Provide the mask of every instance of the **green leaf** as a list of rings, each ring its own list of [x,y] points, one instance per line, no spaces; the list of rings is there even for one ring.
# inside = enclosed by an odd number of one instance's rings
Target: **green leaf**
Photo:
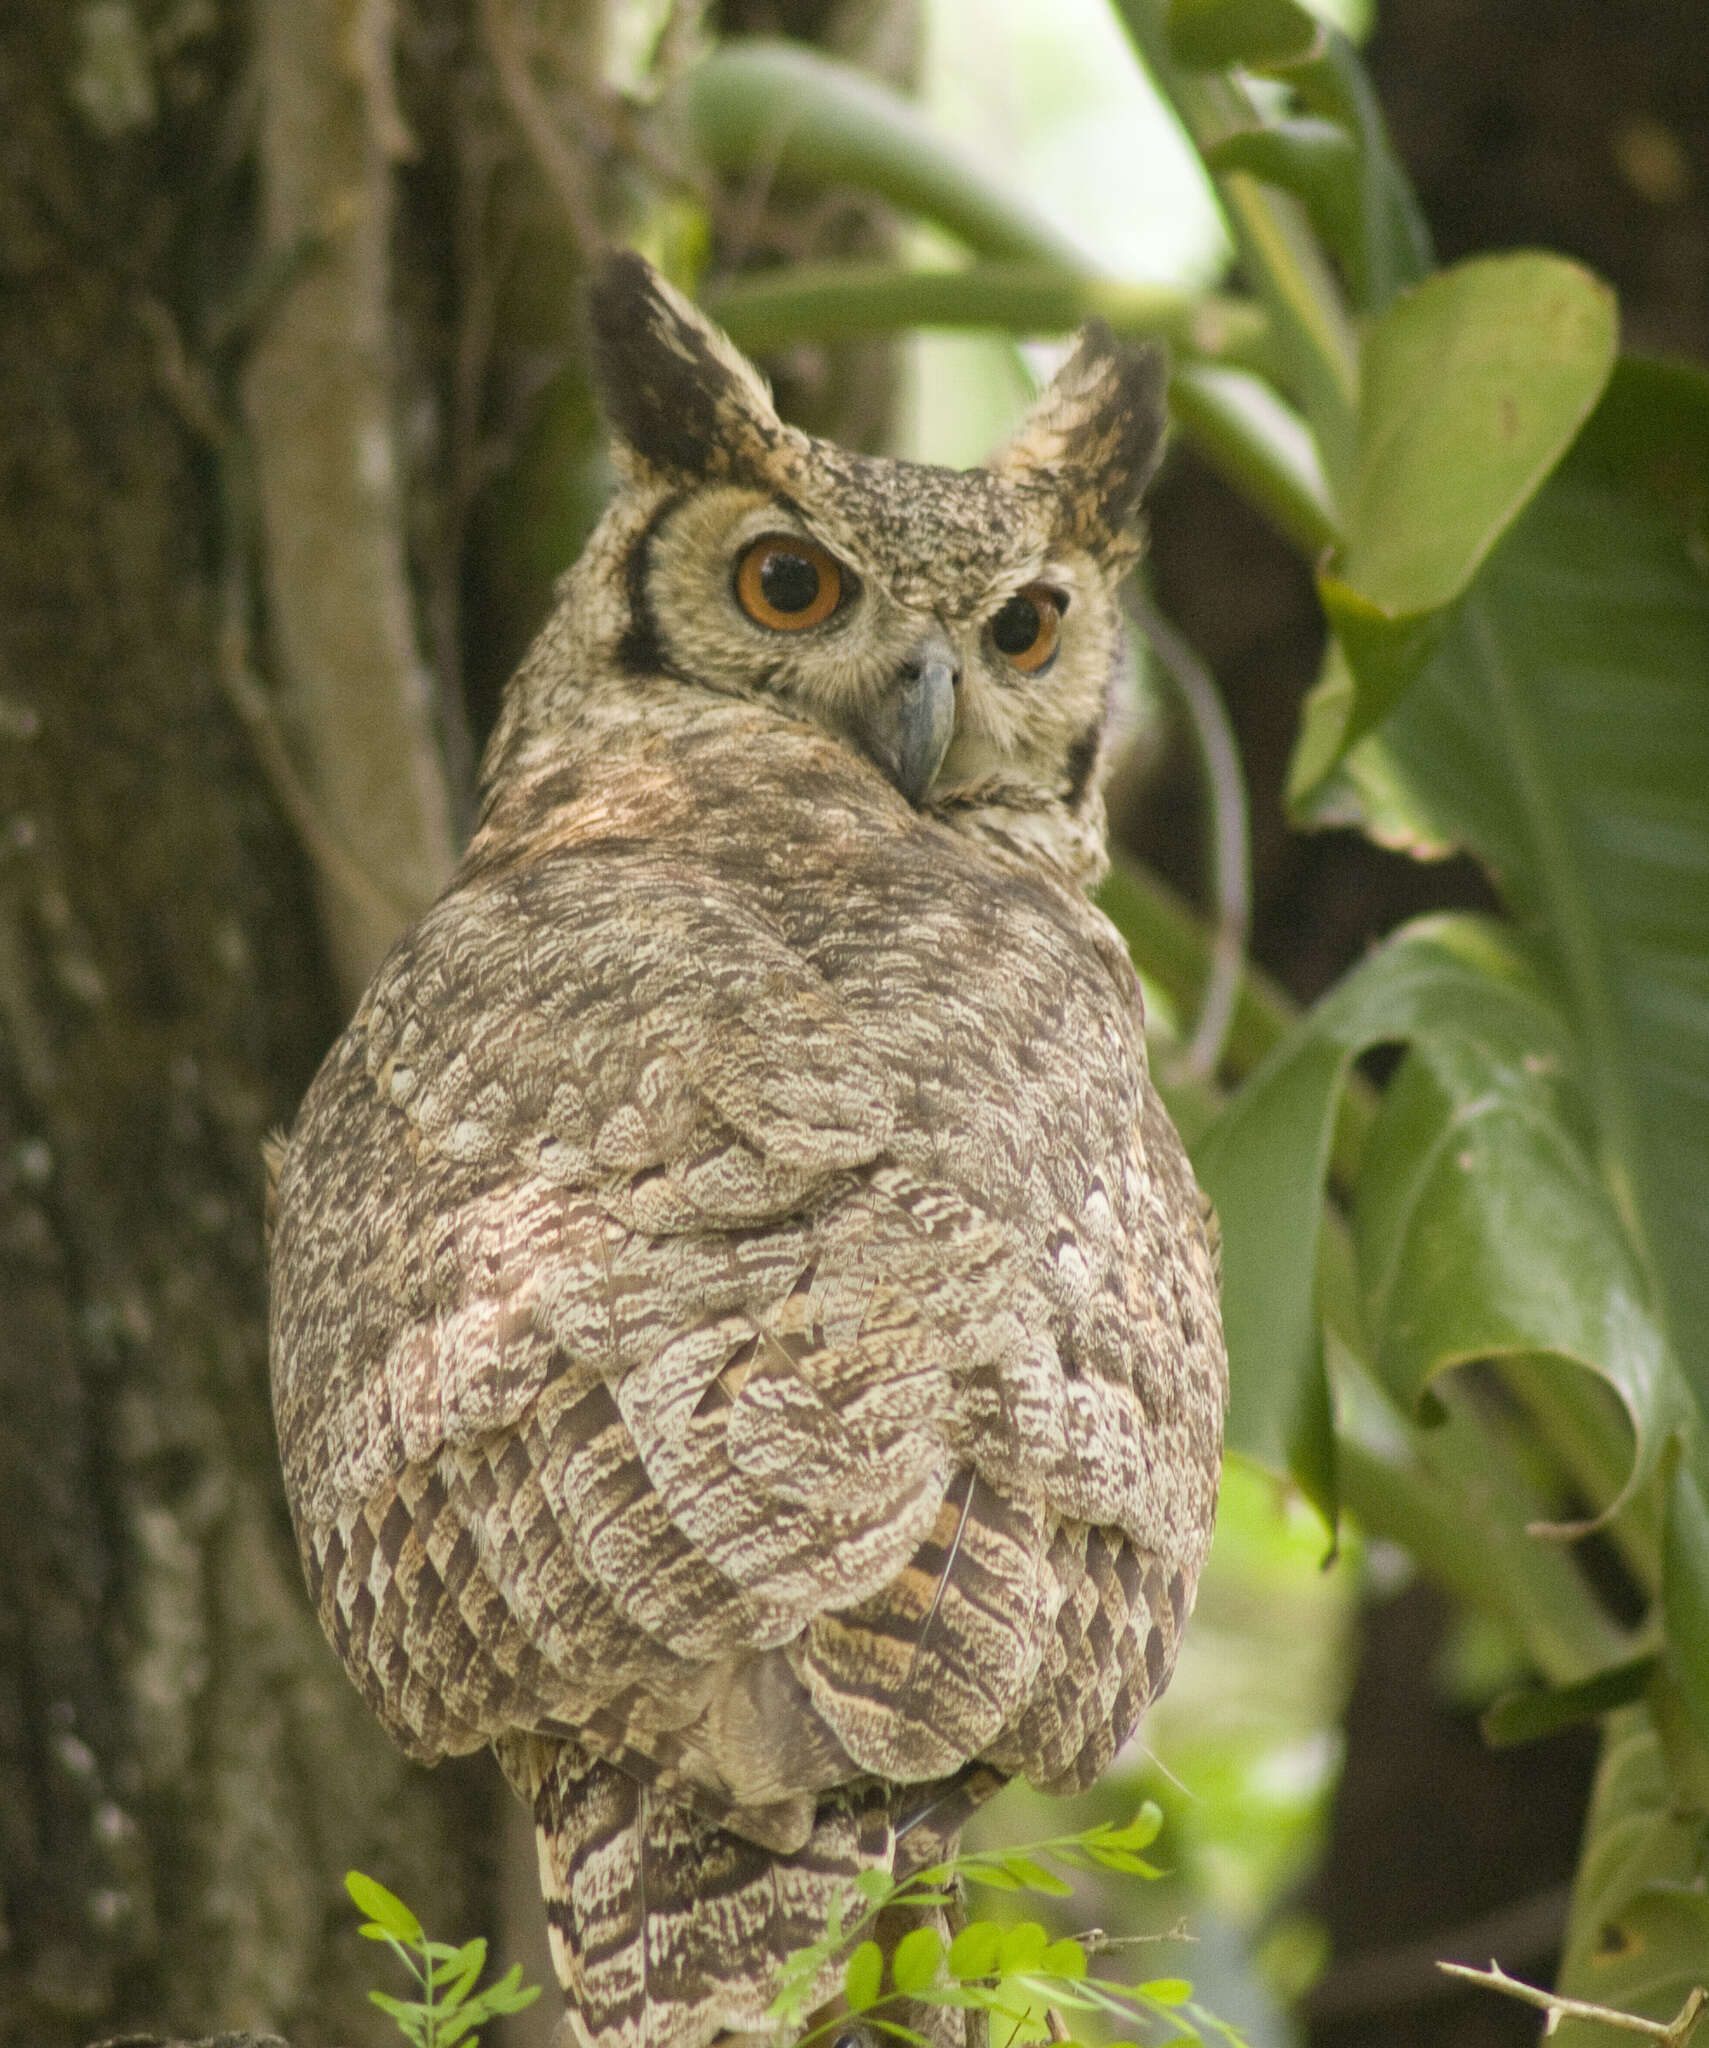
[[[1557,1987],[1566,1995],[1661,2020],[1672,2020],[1693,1985],[1702,1983],[1709,1950],[1709,1896],[1700,1889],[1702,1826],[1700,1817],[1675,1813],[1676,1795],[1653,1723],[1642,1708],[1626,1708],[1610,1721],[1586,1825],[1586,1839],[1573,1897]],[[1565,2048],[1601,2048],[1618,2039],[1599,2025],[1568,2019],[1551,2039]]]
[[[1372,318],[1386,312],[1400,290],[1427,277],[1434,267],[1429,234],[1408,180],[1394,152],[1376,93],[1357,51],[1342,32],[1328,28],[1317,54],[1289,66],[1286,79],[1300,108],[1346,129],[1355,139],[1357,151],[1356,234],[1344,244],[1336,239],[1342,202],[1339,195],[1313,205],[1314,218],[1340,258],[1358,309]]]
[[[997,1968],[1003,1929],[998,1923],[987,1920],[975,1920],[967,1923],[951,1942],[947,1960],[951,1975],[962,1979],[986,1977],[994,1973]]]
[[[438,1995],[438,2002],[449,2010],[460,2006],[486,1966],[487,1944],[484,1938],[476,1937],[435,1967],[432,1974],[432,1981]]]
[[[1340,554],[1319,575],[1320,594],[1356,681],[1342,728],[1308,765],[1320,780],[1343,751],[1382,721],[1424,667],[1447,625],[1445,616],[1570,446],[1608,382],[1616,350],[1617,314],[1612,292],[1583,268],[1550,254],[1525,253],[1473,259],[1435,276],[1397,299],[1363,342],[1356,468]]]
[[[889,1900],[896,1890],[894,1878],[889,1872],[875,1869],[867,1869],[856,1873],[853,1882],[858,1893],[874,1908],[880,1907]]]
[[[1051,1944],[1041,1957],[1039,1967],[1042,1973],[1071,1980],[1083,1979],[1087,1973],[1087,1959],[1084,1947],[1080,1942],[1071,1938],[1063,1938]]]
[[[1023,1854],[1008,1854],[1001,1859],[1003,1869],[1014,1880],[1016,1887],[1051,1896],[1064,1897],[1072,1896],[1072,1886],[1032,1858]]]
[[[1277,1471],[1297,1465],[1309,1497],[1332,1525],[1336,1514],[1333,1435],[1324,1424],[1328,1401],[1313,1278],[1335,1109],[1349,1059],[1344,1048],[1305,1027],[1277,1050],[1193,1148],[1194,1167],[1220,1218],[1223,1233],[1222,1312],[1231,1368],[1226,1444]]]
[[[935,1983],[944,1957],[944,1947],[940,1935],[933,1927],[914,1928],[903,1936],[897,1944],[892,1957],[892,1977],[897,1990],[910,1995],[922,1992]]]
[[[1638,1440],[1629,1478],[1616,1500],[1596,1505],[1610,1513],[1649,1475],[1673,1431],[1690,1425],[1690,1402],[1652,1313],[1615,1205],[1574,1129],[1583,1109],[1555,1084],[1559,1022],[1539,1005],[1533,1029],[1517,1044],[1505,1038],[1491,996],[1482,1015],[1471,1009],[1420,1038],[1392,1082],[1369,1138],[1355,1216],[1355,1239],[1365,1315],[1379,1375],[1401,1405],[1417,1412],[1431,1378],[1448,1367],[1489,1356],[1545,1352],[1603,1375],[1625,1404]]]
[[[1709,566],[1709,377],[1685,367],[1625,363],[1559,472],[1487,565],[1431,666],[1383,731],[1362,744],[1308,810],[1316,821],[1359,822],[1384,842],[1424,852],[1464,846],[1496,875],[1513,910],[1536,934],[1581,1066],[1599,1171],[1622,1217],[1670,1343],[1702,1405],[1709,1406],[1709,1205],[1702,1198],[1709,1134]]]
[[[997,1967],[1000,1973],[1007,1975],[1037,1969],[1049,1945],[1049,1937],[1045,1928],[1036,1921],[1023,1921],[1005,1928],[1000,1939]]]
[[[426,2038],[426,2027],[430,2014],[419,2004],[396,1999],[376,1990],[369,1990],[368,1997],[370,2002],[390,2017],[408,2040],[421,2048]]]
[[[858,1944],[848,1958],[844,1972],[844,1997],[851,2011],[862,2012],[874,2005],[880,1996],[883,1968],[883,1955],[876,1942],[866,1939]]]
[[[373,1923],[393,1938],[406,1944],[419,1945],[423,1938],[423,1927],[412,1911],[388,1889],[361,1871],[352,1869],[345,1876],[345,1889],[355,1905]]]
[[[1195,1158],[1224,1223],[1224,1319],[1231,1359],[1230,1445],[1273,1465],[1301,1455],[1297,1424],[1321,1378],[1314,1286],[1328,1145],[1336,1099],[1352,1059],[1375,1043],[1415,1043],[1365,1145],[1355,1224],[1363,1305],[1381,1378],[1407,1408],[1416,1408],[1437,1371],[1494,1352],[1554,1353],[1606,1377],[1631,1416],[1636,1444],[1625,1493],[1640,1483],[1692,1411],[1623,1233],[1617,1206],[1575,1134],[1586,1121],[1581,1098],[1566,1085],[1577,1064],[1569,1026],[1531,958],[1512,936],[1486,920],[1443,916],[1406,927],[1357,969],[1285,1040],[1196,1147]]]
[[[1243,170],[1300,198],[1322,237],[1349,271],[1361,264],[1364,222],[1358,141],[1341,122],[1306,116],[1236,130],[1205,152],[1207,165],[1215,171]]]
[[[1502,1694],[1481,1717],[1480,1728],[1486,1742],[1493,1747],[1508,1747],[1531,1742],[1642,1699],[1656,1668],[1657,1656],[1653,1652],[1608,1668],[1576,1684],[1545,1689],[1531,1689]]]
[[[1146,1800],[1137,1810],[1132,1820],[1120,1827],[1103,1826],[1094,1831],[1098,1840],[1110,1846],[1133,1850],[1148,1848],[1160,1835],[1163,1824],[1162,1808],[1154,1801]]]
[[[1709,1748],[1709,1513],[1696,1475],[1687,1461],[1681,1458],[1669,1483],[1663,1538],[1663,1595],[1668,1624],[1667,1654],[1701,1744]]]
[[[1163,1873],[1157,1866],[1127,1850],[1104,1847],[1090,1847],[1087,1853],[1091,1860],[1101,1867],[1150,1880],[1159,1878]]]
[[[1161,2005],[1172,2006],[1184,2004],[1193,1995],[1193,1986],[1190,1981],[1178,1978],[1159,1978],[1134,1986],[1135,1995]]]
[[[505,1973],[482,1993],[480,2001],[487,2013],[501,2015],[518,2012],[531,2006],[541,1995],[541,1987],[537,1984],[522,1985],[522,1965],[514,1963]]]
[[[1253,69],[1297,60],[1315,49],[1321,32],[1315,17],[1296,0],[1170,0],[1166,16],[1169,48],[1176,61],[1190,70],[1217,71],[1239,64]]]

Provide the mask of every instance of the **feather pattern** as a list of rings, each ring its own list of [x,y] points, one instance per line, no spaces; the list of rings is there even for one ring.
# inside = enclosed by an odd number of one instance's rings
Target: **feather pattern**
[[[616,659],[647,581],[671,439],[646,441],[642,405],[622,415],[642,460],[517,682],[490,757],[486,816],[448,893],[398,943],[311,1088],[280,1164],[272,1245],[274,1403],[288,1495],[320,1619],[378,1716],[422,1760],[490,1744],[536,1818],[556,1962],[583,2048],[692,2048],[762,2026],[784,1956],[817,1935],[858,1874],[943,1854],[970,1808],[1014,1773],[1065,1790],[1095,1779],[1167,1681],[1211,1535],[1226,1384],[1211,1237],[1198,1190],[1148,1075],[1138,988],[1119,943],[1081,892],[1086,813],[1041,796],[1025,842],[965,791],[913,807],[848,737],[760,691],[639,675]],[[689,309],[663,298],[646,311],[653,380],[714,379],[704,418],[742,417],[744,462],[771,448],[758,380],[733,375],[724,349],[666,345]],[[1035,436],[1071,468],[1075,406],[1139,462],[1122,364],[1094,350]],[[927,2038],[959,2048],[961,2016],[916,2012]],[[731,489],[711,464],[695,489]]]

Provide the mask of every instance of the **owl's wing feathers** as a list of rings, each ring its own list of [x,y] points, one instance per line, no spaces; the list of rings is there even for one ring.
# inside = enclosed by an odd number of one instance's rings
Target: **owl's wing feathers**
[[[394,1735],[424,1757],[475,1746],[511,1728],[571,1733],[610,1762],[779,1849],[807,1840],[818,1794],[862,1771],[911,1782],[950,1775],[983,1751],[1046,1782],[1089,1782],[1167,1674],[1184,1603],[1159,1562],[1173,1497],[1152,1482],[1158,1446],[1129,1384],[1060,1368],[1050,1303],[1032,1289],[1008,1232],[965,1193],[891,1157],[895,1081],[825,979],[745,902],[616,852],[544,860],[470,881],[403,942],[307,1101],[292,1161],[315,1159],[315,1183],[283,1188],[276,1258],[296,1276],[277,1290],[280,1436],[325,1622]]]

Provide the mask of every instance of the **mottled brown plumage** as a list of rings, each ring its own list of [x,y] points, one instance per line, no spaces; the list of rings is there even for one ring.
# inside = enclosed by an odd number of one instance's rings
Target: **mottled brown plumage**
[[[518,676],[488,756],[482,823],[446,896],[400,941],[310,1090],[281,1168],[273,1249],[274,1397],[288,1493],[321,1620],[384,1725],[422,1760],[490,1744],[535,1812],[554,1949],[577,2037],[600,2048],[689,2048],[764,2025],[780,1959],[816,1935],[857,1872],[936,1858],[978,1800],[1013,1773],[1058,1790],[1092,1782],[1166,1683],[1211,1534],[1226,1378],[1203,1201],[1147,1074],[1138,988],[1118,939],[1083,896],[1103,857],[1097,768],[1121,646],[1113,592],[1160,432],[1158,366],[1092,332],[992,468],[963,475],[849,456],[781,425],[752,370],[636,258],[616,258],[595,297],[595,337],[625,483]],[[766,534],[835,558],[844,596],[822,626],[774,631],[743,610],[735,565]],[[1056,658],[1024,674],[1002,647],[1025,636],[1028,603],[1061,617]],[[960,2015],[912,2012],[934,2040],[960,2041]]]

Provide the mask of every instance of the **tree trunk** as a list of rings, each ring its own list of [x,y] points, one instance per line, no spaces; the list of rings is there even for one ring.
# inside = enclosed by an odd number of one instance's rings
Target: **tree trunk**
[[[294,1105],[341,1014],[310,875],[233,703],[243,608],[224,604],[241,462],[222,436],[236,409],[198,366],[198,343],[245,285],[250,249],[224,216],[253,121],[246,17],[232,7],[18,0],[0,29],[0,1346],[0,2043],[57,2048],[129,2029],[278,2028],[298,2047],[382,2040],[388,2025],[366,2004],[341,1872],[356,1862],[395,1882],[439,1928],[468,1931],[486,1922],[491,1794],[486,1770],[421,1773],[397,1757],[340,1671],[305,1600],[280,1490],[267,1403],[260,1140]]]

